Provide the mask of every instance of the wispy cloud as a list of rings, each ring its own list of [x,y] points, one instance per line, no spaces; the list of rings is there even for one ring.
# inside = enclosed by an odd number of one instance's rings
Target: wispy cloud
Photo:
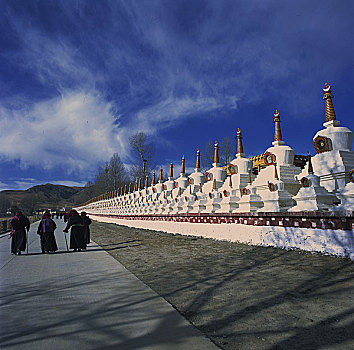
[[[78,170],[85,171],[103,160],[108,159],[119,148],[123,156],[126,152],[125,145],[121,143],[121,139],[117,119],[111,112],[111,105],[102,99],[98,94],[67,91],[63,96],[36,103],[28,110],[10,110],[0,107],[0,111],[2,118],[2,125],[0,141],[0,157],[6,160],[18,159],[23,167],[32,166],[39,166],[45,169],[50,169],[59,165],[65,167],[67,172]]]

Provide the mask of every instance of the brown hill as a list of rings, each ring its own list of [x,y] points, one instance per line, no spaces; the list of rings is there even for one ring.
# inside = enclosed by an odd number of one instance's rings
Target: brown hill
[[[61,185],[45,184],[43,185],[38,185],[25,190],[6,190],[0,192],[0,211],[3,215],[7,209],[17,207],[28,213],[40,209],[48,208],[56,210],[66,207],[71,207],[75,205],[86,201],[96,195],[95,192],[94,186],[84,187],[73,187]]]

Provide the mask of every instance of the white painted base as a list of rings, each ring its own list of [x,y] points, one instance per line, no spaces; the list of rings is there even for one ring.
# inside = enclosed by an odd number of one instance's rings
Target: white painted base
[[[343,257],[348,257],[354,261],[354,237],[353,230],[329,230],[290,227],[268,226],[255,226],[231,223],[233,224],[186,223],[169,221],[128,220],[96,216],[91,214],[90,217],[94,220],[102,222],[108,222],[126,226],[186,235],[201,236],[203,237],[262,246],[270,246],[287,249],[299,249],[312,252],[319,252],[327,254],[331,254]]]

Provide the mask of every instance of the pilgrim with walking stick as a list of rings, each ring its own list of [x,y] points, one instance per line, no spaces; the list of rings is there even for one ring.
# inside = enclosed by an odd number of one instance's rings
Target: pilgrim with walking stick
[[[76,210],[72,209],[69,213],[69,217],[66,228],[63,230],[66,234],[68,232],[71,227],[70,242],[70,249],[74,249],[72,250],[77,251],[85,250],[86,248],[86,241],[85,237],[83,220],[82,218]]]
[[[56,227],[55,221],[51,219],[51,215],[49,211],[46,211],[43,215],[43,217],[39,224],[37,231],[37,233],[40,237],[40,241],[42,253],[53,253],[58,249],[55,237],[54,232],[57,226]]]

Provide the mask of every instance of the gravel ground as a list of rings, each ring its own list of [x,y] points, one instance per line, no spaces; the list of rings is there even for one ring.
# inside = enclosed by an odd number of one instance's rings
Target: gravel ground
[[[191,236],[176,235],[155,231],[138,229],[112,224],[94,222],[91,226],[92,239],[139,278],[170,303],[186,318],[222,349],[354,349],[354,262],[346,259],[298,251],[288,251],[272,248],[258,247]]]

